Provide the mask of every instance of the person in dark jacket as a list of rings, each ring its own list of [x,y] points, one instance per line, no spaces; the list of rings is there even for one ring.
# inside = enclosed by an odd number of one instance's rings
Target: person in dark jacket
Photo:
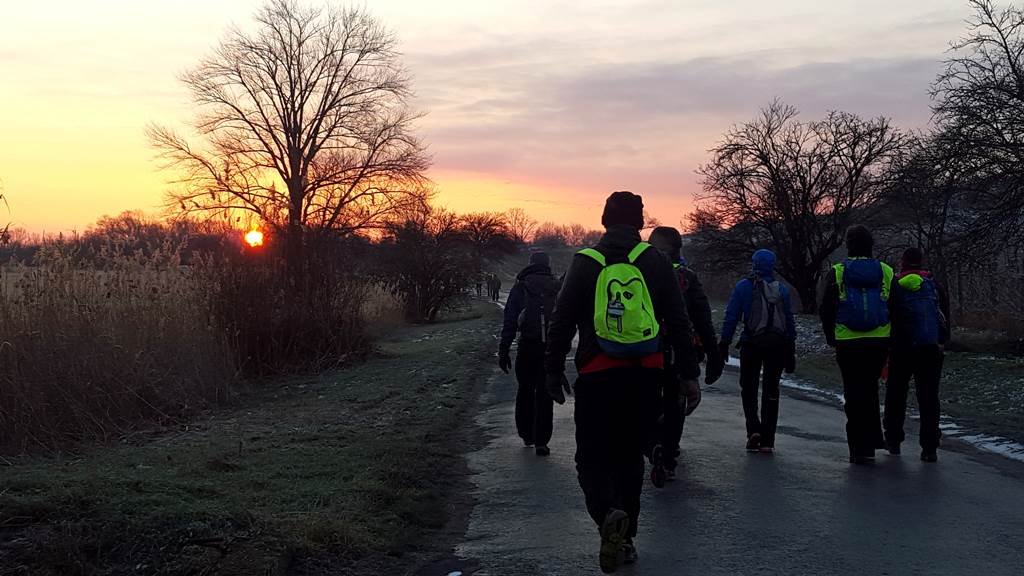
[[[752,259],[752,274],[738,282],[732,293],[726,310],[719,350],[721,359],[728,359],[731,344],[740,321],[744,327],[739,340],[741,394],[746,423],[746,449],[751,452],[774,453],[779,406],[780,384],[782,372],[792,373],[795,369],[795,351],[796,329],[790,294],[787,286],[775,279],[775,254],[766,248],[754,252]],[[762,395],[759,417],[758,408],[758,394],[760,386]]]
[[[509,294],[504,311],[504,320],[499,347],[499,367],[507,374],[512,366],[511,345],[519,334],[515,366],[515,373],[518,384],[515,412],[517,430],[526,447],[536,446],[536,455],[545,456],[550,454],[548,443],[552,437],[553,407],[552,400],[545,388],[544,356],[547,330],[560,286],[559,282],[551,272],[549,256],[541,251],[530,255],[529,265],[520,272]]]
[[[699,401],[698,368],[690,326],[675,273],[667,257],[641,241],[640,231],[644,223],[642,198],[629,192],[614,192],[607,200],[601,220],[607,231],[594,249],[576,254],[565,278],[549,328],[546,361],[548,391],[558,404],[565,401],[564,390],[570,390],[565,374],[565,362],[577,330],[580,336],[574,360],[579,376],[575,384],[576,461],[578,477],[590,516],[598,526],[601,535],[600,566],[605,573],[615,571],[621,555],[627,563],[637,559],[633,540],[637,531],[645,467],[645,450],[660,407],[658,393],[664,367],[664,354],[658,349],[639,357],[618,357],[604,351],[595,331],[595,308],[597,283],[604,266],[594,258],[595,252],[609,263],[626,262],[630,258],[643,277],[659,329],[657,333],[669,341],[691,405]]]
[[[872,257],[874,241],[869,229],[857,225],[849,228],[846,235],[847,260],[835,265],[829,275],[820,311],[823,332],[828,344],[836,349],[836,359],[842,375],[844,396],[844,410],[847,416],[846,428],[851,464],[868,464],[874,460],[876,449],[886,448],[882,432],[878,392],[879,382],[888,354],[891,326],[888,311],[894,273],[890,266]]]
[[[705,383],[711,385],[722,375],[722,367],[718,358],[717,340],[713,323],[710,304],[697,274],[685,264],[681,253],[682,239],[678,230],[672,227],[657,227],[650,233],[649,242],[667,256],[675,269],[687,312],[699,342],[699,349],[703,349],[706,356]],[[666,480],[675,479],[680,451],[680,442],[686,416],[695,406],[681,409],[681,378],[670,350],[666,350],[667,357],[662,386],[662,413],[659,430],[654,441],[663,451],[663,464]]]
[[[884,421],[885,438],[888,451],[895,456],[901,453],[900,445],[904,439],[904,423],[906,411],[906,400],[910,379],[914,379],[920,415],[920,433],[921,459],[926,462],[936,462],[940,436],[939,386],[944,358],[943,345],[948,342],[950,335],[948,296],[944,288],[925,267],[922,250],[913,247],[906,250],[901,259],[901,271],[893,283],[890,304],[892,328],[889,375],[886,385]]]

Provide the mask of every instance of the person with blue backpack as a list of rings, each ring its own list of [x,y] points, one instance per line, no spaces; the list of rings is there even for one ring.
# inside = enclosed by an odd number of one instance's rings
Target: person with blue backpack
[[[512,367],[511,346],[518,333],[518,345],[515,362],[515,373],[518,385],[515,408],[515,419],[518,433],[526,447],[535,447],[535,453],[539,456],[547,456],[551,453],[548,446],[553,430],[553,405],[545,387],[544,357],[547,331],[561,282],[552,274],[549,256],[543,252],[535,252],[530,255],[529,264],[518,275],[508,297],[504,311],[504,320],[499,345],[499,366],[507,375]]]
[[[884,430],[887,449],[893,455],[901,454],[900,445],[904,439],[904,426],[909,380],[914,379],[920,417],[919,441],[921,449],[921,460],[936,463],[940,434],[939,386],[944,359],[943,346],[950,338],[949,309],[948,295],[943,287],[924,266],[923,251],[913,246],[902,254],[900,273],[895,279],[890,300],[892,330],[888,380],[886,384],[884,421]]]
[[[638,559],[635,542],[645,470],[645,454],[661,408],[659,394],[665,366],[664,341],[671,345],[687,405],[694,408],[700,400],[699,373],[690,325],[675,271],[666,256],[640,239],[640,231],[644,225],[642,197],[622,190],[608,197],[601,219],[606,231],[596,246],[577,252],[565,277],[550,324],[545,362],[548,390],[555,402],[562,404],[570,387],[565,374],[565,362],[578,330],[575,364],[579,375],[575,383],[576,469],[589,513],[600,533],[599,566],[604,573],[615,572],[620,562],[631,563]]]
[[[726,311],[719,348],[719,356],[723,362],[729,358],[729,349],[740,321],[744,326],[739,340],[741,396],[746,423],[746,451],[773,454],[779,409],[780,383],[783,372],[792,373],[795,369],[795,352],[796,328],[790,294],[787,286],[775,278],[776,255],[770,250],[760,249],[752,255],[752,275],[739,281],[732,292]],[[758,397],[759,386],[762,394],[759,416]]]
[[[834,347],[843,382],[844,408],[847,418],[846,430],[851,464],[868,464],[874,461],[876,449],[884,449],[879,400],[879,380],[886,363],[892,329],[889,312],[894,275],[893,268],[873,257],[874,238],[866,227],[857,224],[848,229],[846,235],[847,259],[832,266],[819,314],[827,344]]]

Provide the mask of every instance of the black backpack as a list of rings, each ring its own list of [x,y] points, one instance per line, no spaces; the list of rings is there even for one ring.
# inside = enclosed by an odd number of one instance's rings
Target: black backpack
[[[518,283],[523,289],[525,300],[523,308],[519,315],[518,324],[520,338],[542,342],[546,342],[546,337],[549,321],[554,308],[560,286],[559,282],[552,274],[534,273],[519,279]]]

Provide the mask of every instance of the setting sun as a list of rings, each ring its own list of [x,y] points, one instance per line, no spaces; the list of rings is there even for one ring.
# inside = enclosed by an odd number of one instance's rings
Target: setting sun
[[[264,235],[262,231],[256,230],[251,230],[245,234],[244,239],[245,242],[248,246],[253,248],[262,246],[264,243]]]

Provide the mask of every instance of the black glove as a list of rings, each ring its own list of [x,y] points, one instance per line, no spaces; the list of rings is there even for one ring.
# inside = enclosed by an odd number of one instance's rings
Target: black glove
[[[796,367],[796,356],[795,343],[790,343],[787,353],[786,362],[784,368],[785,374],[794,374]]]
[[[719,361],[723,366],[728,363],[728,360],[730,356],[730,342],[721,341],[718,345]]]
[[[724,368],[724,363],[718,355],[717,351],[712,349],[708,353],[706,366],[705,369],[705,384],[710,385],[715,383],[722,375]]]
[[[560,405],[564,404],[566,399],[566,393],[571,395],[572,389],[564,373],[547,373],[545,381],[546,391],[553,401]]]
[[[499,351],[498,358],[498,366],[505,374],[509,373],[512,366],[512,363],[509,351],[505,350]]]
[[[680,406],[685,415],[689,416],[697,407],[701,401],[701,391],[699,383],[696,379],[688,380],[684,379],[681,383]]]

